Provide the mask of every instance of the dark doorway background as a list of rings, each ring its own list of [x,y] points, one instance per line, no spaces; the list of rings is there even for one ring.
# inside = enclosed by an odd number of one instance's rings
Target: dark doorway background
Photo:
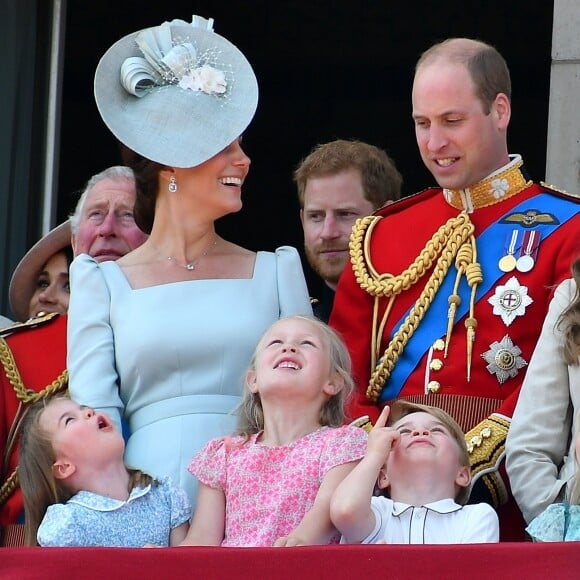
[[[81,188],[91,175],[120,161],[118,146],[102,122],[93,103],[92,80],[98,60],[111,44],[128,33],[178,17],[190,22],[192,13],[215,18],[214,29],[241,49],[254,67],[260,87],[260,100],[256,116],[244,136],[244,147],[252,160],[252,169],[244,187],[244,207],[240,213],[224,218],[217,227],[222,235],[251,249],[271,249],[288,243],[301,249],[302,238],[292,172],[298,161],[317,143],[339,138],[357,138],[387,149],[405,178],[404,194],[410,194],[433,184],[433,179],[424,168],[417,151],[411,119],[410,91],[414,63],[421,52],[434,42],[452,36],[469,36],[493,43],[509,62],[513,86],[513,110],[509,136],[510,151],[522,154],[533,179],[543,179],[545,169],[553,2],[522,0],[472,0],[347,1],[207,0],[190,1],[180,0],[102,0],[88,4],[78,0],[69,0],[67,13],[61,137],[58,216],[61,221],[73,208]],[[310,271],[306,271],[311,286],[317,285]]]

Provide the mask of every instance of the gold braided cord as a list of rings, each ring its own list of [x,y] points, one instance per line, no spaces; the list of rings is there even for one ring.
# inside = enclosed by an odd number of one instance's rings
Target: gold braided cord
[[[478,285],[483,281],[483,276],[480,265],[477,261],[477,250],[474,237],[471,237],[471,243],[466,243],[461,246],[455,259],[455,264],[457,272],[455,283],[452,295],[448,297],[449,306],[447,331],[445,341],[444,358],[447,357],[452,330],[455,322],[455,317],[458,306],[462,303],[458,292],[459,286],[462,276],[465,276],[467,283],[471,290],[470,295],[470,301],[469,316],[465,323],[467,330],[467,379],[470,380],[470,371],[473,342],[475,338],[475,330],[477,323],[474,317],[474,312],[476,292]]]
[[[387,297],[398,295],[412,286],[429,270],[448,242],[455,229],[464,227],[471,228],[473,234],[474,228],[467,213],[461,212],[458,216],[451,218],[443,225],[437,231],[427,243],[425,247],[410,266],[397,276],[387,273],[379,274],[374,268],[367,249],[363,257],[363,251],[369,247],[372,231],[382,216],[367,216],[356,221],[350,239],[349,249],[354,275],[360,287],[372,296]]]
[[[5,374],[8,380],[13,387],[16,395],[19,400],[26,404],[33,403],[66,389],[68,382],[68,372],[66,369],[51,383],[38,392],[26,388],[17,367],[12,353],[5,339],[0,338],[0,361],[3,365]]]
[[[471,262],[465,268],[465,273],[467,282],[471,290],[469,315],[464,322],[467,334],[467,359],[466,363],[467,375],[467,381],[470,382],[473,347],[475,340],[475,336],[477,325],[477,321],[474,313],[477,287],[483,280],[483,273],[481,269],[481,265],[477,262],[477,250],[475,240],[472,236],[471,242],[472,250]]]
[[[370,256],[370,240],[372,231],[381,217],[371,216],[358,220],[354,227],[350,242],[350,254],[354,273],[358,283],[365,291],[375,297],[375,304],[373,309],[372,352],[378,349],[383,329],[395,296],[408,289],[414,284],[435,264],[433,271],[414,306],[389,343],[380,361],[371,368],[372,373],[367,390],[367,398],[374,402],[378,400],[383,388],[406,345],[421,321],[432,302],[456,256],[461,252],[460,265],[463,269],[459,276],[466,275],[469,268],[471,280],[477,280],[477,268],[473,261],[475,244],[474,233],[475,229],[467,214],[463,212],[457,216],[448,220],[432,237],[411,265],[398,276],[386,273],[380,274],[373,268]],[[378,325],[378,301],[379,297],[387,297],[391,299],[382,321]],[[376,331],[380,325],[380,334]]]
[[[1,507],[19,486],[18,469],[17,466],[10,476],[5,481],[0,488],[0,505]]]
[[[6,444],[5,455],[3,462],[4,468],[8,465],[9,457],[16,442],[22,419],[24,415],[23,406],[34,403],[66,389],[68,384],[68,373],[66,369],[51,383],[38,392],[26,388],[19,372],[11,350],[4,338],[0,338],[0,360],[7,378],[11,385],[20,404],[9,433]],[[3,505],[19,485],[17,466],[0,488],[0,505]]]
[[[374,299],[373,322],[372,331],[371,358],[371,369],[375,368],[380,355],[379,352],[381,344],[380,338],[383,336],[385,326],[395,301],[396,296],[391,296],[384,312],[378,329],[376,328],[377,324],[380,299],[377,295]]]

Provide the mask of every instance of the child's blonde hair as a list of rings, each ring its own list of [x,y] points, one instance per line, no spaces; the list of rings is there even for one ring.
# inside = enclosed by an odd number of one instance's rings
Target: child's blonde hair
[[[437,407],[424,405],[403,400],[398,400],[393,403],[389,417],[388,424],[391,426],[404,417],[413,413],[422,412],[426,413],[434,417],[443,424],[457,444],[459,451],[459,462],[462,467],[464,466],[470,468],[470,459],[464,434],[458,423],[445,411]],[[469,498],[471,486],[463,487],[458,487],[455,500],[458,504],[465,505]]]
[[[320,331],[329,353],[330,373],[338,375],[342,384],[342,388],[329,398],[321,410],[320,425],[337,427],[342,425],[345,421],[344,406],[354,389],[354,383],[351,373],[351,361],[349,353],[343,341],[336,331],[320,320],[311,316],[294,315],[277,321],[268,328],[258,343],[250,363],[249,371],[255,371],[257,358],[262,350],[267,333],[279,322],[289,320],[306,321]],[[264,416],[259,393],[251,393],[246,379],[242,400],[238,408],[238,433],[247,436],[261,431],[264,427]]]
[[[564,339],[564,358],[565,362],[571,365],[580,365],[580,257],[575,260],[572,266],[572,273],[576,286],[576,291],[571,303],[563,312],[559,318],[557,325],[562,332]]]
[[[23,495],[25,515],[25,544],[29,546],[36,546],[38,529],[49,506],[68,501],[74,494],[63,481],[55,477],[53,468],[56,458],[50,436],[40,425],[40,419],[45,409],[55,402],[61,400],[70,400],[67,396],[61,395],[38,401],[29,407],[24,417],[21,432],[19,463],[18,471],[21,491]],[[130,475],[129,492],[137,485],[144,487],[155,482],[150,476],[138,470],[128,469]]]

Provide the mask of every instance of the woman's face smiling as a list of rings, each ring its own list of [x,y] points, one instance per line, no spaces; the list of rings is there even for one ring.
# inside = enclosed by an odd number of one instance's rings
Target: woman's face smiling
[[[50,313],[55,312],[61,314],[65,314],[68,310],[70,296],[69,279],[69,266],[67,258],[64,252],[58,252],[51,257],[43,267],[38,277],[36,287],[29,304],[29,317],[35,317],[42,313]]]
[[[241,148],[241,138],[233,142],[213,157],[196,167],[183,169],[175,168],[173,172],[178,189],[176,193],[183,192],[193,192],[192,201],[202,211],[211,212],[212,216],[218,217],[239,211],[242,206],[241,194],[244,181],[249,171],[251,160]]]

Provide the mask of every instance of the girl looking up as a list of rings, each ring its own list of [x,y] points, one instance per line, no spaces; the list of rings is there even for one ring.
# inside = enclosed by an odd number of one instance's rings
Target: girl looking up
[[[158,481],[138,470],[128,469],[123,461],[124,440],[107,415],[79,405],[68,398],[56,397],[47,402],[43,400],[31,406],[23,425],[19,468],[21,487],[24,496],[26,545],[57,546],[98,546],[139,547],[148,544],[163,546],[175,545],[183,540],[187,531],[191,509],[185,492],[172,486],[169,480]]]
[[[259,342],[246,377],[245,391],[239,410],[239,427],[236,436],[211,440],[191,461],[188,470],[200,480],[198,501],[191,527],[183,545],[262,546],[288,546],[332,543],[340,537],[330,521],[329,506],[331,494],[341,480],[349,473],[364,454],[367,436],[365,430],[352,426],[343,426],[345,401],[353,389],[349,354],[339,336],[324,323],[311,317],[293,316],[273,323]]]

